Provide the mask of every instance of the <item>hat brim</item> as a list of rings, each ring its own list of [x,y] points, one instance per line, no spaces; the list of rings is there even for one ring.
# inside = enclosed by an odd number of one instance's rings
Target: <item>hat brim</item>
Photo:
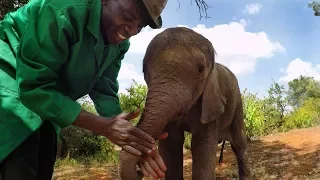
[[[162,26],[162,19],[160,15],[156,20],[151,20],[151,23],[150,21],[149,26],[153,29],[160,29]]]
[[[147,0],[142,0],[143,3],[146,10],[147,10],[150,20],[150,21],[148,25],[153,29],[158,29],[162,27],[162,19],[161,15],[157,18],[156,19],[153,17],[152,16],[152,12],[150,12],[150,9],[148,7],[146,2],[145,1]]]

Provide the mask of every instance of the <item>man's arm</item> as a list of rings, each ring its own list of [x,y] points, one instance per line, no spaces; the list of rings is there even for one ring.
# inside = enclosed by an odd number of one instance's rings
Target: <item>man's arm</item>
[[[121,67],[121,62],[129,48],[130,44],[129,40],[126,40],[126,42],[123,42],[120,46],[120,55],[114,60],[113,60],[109,66],[104,72],[100,78],[97,82],[92,90],[89,94],[90,97],[93,101],[96,109],[99,115],[105,117],[110,117],[118,114],[122,112],[122,110],[120,106],[119,99],[118,95],[119,85],[117,78]]]
[[[61,127],[65,127],[73,123],[81,110],[81,106],[76,102],[61,93],[57,90],[56,82],[60,68],[65,62],[69,55],[69,46],[76,40],[72,39],[77,36],[73,32],[82,32],[83,27],[80,26],[85,24],[84,23],[76,22],[78,26],[74,27],[60,10],[52,4],[46,4],[41,7],[39,4],[38,8],[38,12],[36,12],[37,6],[33,7],[32,17],[28,20],[28,24],[21,39],[20,45],[17,54],[17,70],[16,77],[19,87],[19,93],[21,102],[28,108],[32,110],[42,118],[48,120],[53,121]],[[75,31],[74,28],[80,29]]]

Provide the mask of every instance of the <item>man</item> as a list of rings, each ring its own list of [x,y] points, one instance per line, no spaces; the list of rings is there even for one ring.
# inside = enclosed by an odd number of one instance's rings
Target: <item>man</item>
[[[31,0],[28,4],[14,12],[8,13],[0,23],[0,164],[0,180],[32,179],[51,180],[56,153],[57,137],[60,129],[70,125],[74,125],[104,136],[130,153],[137,155],[147,155],[152,156],[154,160],[143,167],[151,172],[157,171],[155,178],[162,177],[166,167],[155,149],[154,139],[139,129],[133,126],[128,120],[135,118],[136,114],[128,113],[121,113],[117,92],[118,88],[117,78],[122,60],[129,47],[129,38],[139,33],[142,28],[148,25],[153,28],[158,28],[162,27],[161,13],[168,0]],[[75,100],[85,95],[89,94],[100,116],[85,112]],[[164,133],[160,139],[164,138],[168,135]]]

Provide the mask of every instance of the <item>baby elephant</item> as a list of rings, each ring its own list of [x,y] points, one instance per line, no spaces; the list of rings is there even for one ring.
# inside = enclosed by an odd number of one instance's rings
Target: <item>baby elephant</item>
[[[236,77],[229,69],[222,65],[215,62],[215,51],[210,41],[201,35],[188,28],[180,27],[166,29],[155,37],[148,46],[143,62],[143,71],[145,80],[148,86],[146,105],[141,118],[137,126],[155,138],[159,136],[163,131],[168,132],[169,136],[164,140],[159,142],[159,150],[168,169],[166,172],[166,180],[183,180],[183,153],[184,131],[188,131],[192,133],[192,180],[215,180],[215,173],[216,155],[218,143],[224,140],[230,141],[232,149],[236,157],[238,164],[239,179],[248,179],[250,175],[250,171],[248,165],[246,146],[246,137],[244,129],[244,124],[243,109],[241,95]],[[136,165],[140,159],[127,153],[123,150],[120,154],[120,162],[119,173],[122,180],[134,180],[143,178],[136,171]]]

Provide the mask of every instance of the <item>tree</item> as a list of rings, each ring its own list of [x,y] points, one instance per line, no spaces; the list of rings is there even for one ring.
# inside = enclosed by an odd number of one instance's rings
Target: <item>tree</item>
[[[308,7],[313,9],[315,17],[316,16],[320,16],[320,1],[314,1],[310,3],[308,3]]]
[[[25,4],[29,2],[29,0],[0,0],[0,20],[3,19],[3,18],[8,12],[13,11],[20,7],[21,7]]]
[[[302,76],[302,75],[297,78],[293,80],[288,83],[289,86],[288,97],[290,105],[296,108],[301,107],[301,106],[306,99],[310,97],[319,98],[320,98],[320,83],[317,81],[312,77]]]
[[[288,106],[288,100],[286,94],[285,87],[282,85],[277,84],[279,83],[274,82],[271,86],[268,91],[268,96],[265,100],[265,110],[266,120],[269,125],[269,128],[273,129],[282,126],[284,122],[284,117],[286,110]]]
[[[147,90],[148,90],[147,86],[142,84],[138,84],[135,80],[133,80],[133,84],[128,88],[126,89],[127,91],[127,93],[119,93],[120,105],[122,110],[126,112],[130,112],[134,111],[138,108],[140,108],[141,111],[139,112],[142,112],[145,106],[145,102],[147,94]],[[140,118],[140,116],[139,115],[135,120],[134,122],[136,123],[138,118],[139,120]]]
[[[207,11],[208,7],[209,8],[211,7],[205,2],[207,1],[201,0],[193,0],[196,2],[199,12],[200,16],[200,20],[203,16],[202,13],[206,14],[205,15],[205,18],[208,18]]]

